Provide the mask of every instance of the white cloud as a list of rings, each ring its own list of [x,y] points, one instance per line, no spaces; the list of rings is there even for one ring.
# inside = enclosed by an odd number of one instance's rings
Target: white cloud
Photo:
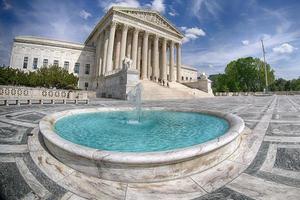
[[[192,14],[198,18],[198,19],[202,19],[205,14],[209,15],[211,17],[217,18],[219,14],[222,10],[222,9],[219,5],[216,0],[194,0],[190,3],[191,7],[191,10]]]
[[[266,40],[267,40],[271,39],[271,35],[267,34],[262,34],[261,37],[261,39]]]
[[[181,28],[184,32],[185,37],[183,39],[183,43],[190,42],[188,41],[194,40],[202,36],[205,36],[206,34],[201,28],[195,27],[191,28],[181,27]]]
[[[173,17],[177,15],[175,12],[169,12],[168,14]]]
[[[260,57],[262,54],[260,36],[258,36],[255,42],[251,43],[246,46],[239,45],[235,45],[231,43],[221,43],[213,47],[208,50],[203,48],[185,49],[183,56],[183,62],[190,65],[196,66],[200,66],[210,61],[209,65],[210,64],[214,65],[214,67],[223,66],[223,67],[231,61],[243,57],[251,56]],[[272,64],[277,63],[282,60],[290,60],[291,58],[289,54],[279,54],[271,50],[275,47],[281,44],[286,43],[286,41],[296,41],[300,36],[300,31],[296,31],[288,33],[281,34],[269,35],[269,39],[265,41],[265,48],[267,52],[266,57],[268,63]],[[294,46],[294,50],[296,49]]]
[[[183,26],[179,28],[183,31],[184,31],[188,28],[184,26]]]
[[[7,0],[3,0],[3,8],[4,10],[8,10],[12,8],[12,6]]]
[[[249,43],[249,40],[244,40],[243,39],[242,44],[246,46],[249,45],[250,41]]]
[[[80,11],[78,9],[76,4],[71,4],[64,1],[60,1],[55,4],[51,1],[39,1],[35,2],[29,2],[31,7],[31,12],[24,11],[23,9],[15,8],[15,14],[17,18],[21,21],[19,25],[12,27],[12,35],[30,35],[56,39],[69,41],[84,42],[91,30],[93,23],[82,23],[79,19],[78,21]],[[73,16],[78,16],[78,18],[74,18]],[[70,30],[77,30],[75,31],[68,31]],[[55,13],[55,15],[52,14]]]
[[[140,4],[138,0],[98,0],[99,2],[100,7],[102,7],[105,11],[109,10],[112,6],[129,7],[137,8],[140,7],[146,7],[150,9],[155,10],[161,13],[165,13],[166,7],[164,3],[164,0],[154,0],[150,3],[142,5]],[[172,12],[173,14],[176,12]]]
[[[151,4],[150,3],[150,8],[153,10],[155,10],[161,13],[164,13],[165,11],[165,7],[164,0],[153,0]]]
[[[193,28],[186,29],[186,33],[189,34],[193,34],[197,36],[205,36],[206,34],[202,29],[195,27]]]
[[[273,48],[273,52],[283,54],[287,54],[291,53],[295,50],[298,48],[296,48],[291,45],[287,43],[284,43],[279,46],[277,46]]]
[[[213,68],[214,66],[211,64],[208,65],[209,68]]]
[[[84,10],[81,10],[79,14],[80,16],[81,17],[86,20],[90,17],[92,16],[92,14]]]
[[[99,0],[99,3],[102,8],[106,11],[110,9],[112,6],[129,7],[138,8],[136,7],[141,7],[141,6],[138,0]]]

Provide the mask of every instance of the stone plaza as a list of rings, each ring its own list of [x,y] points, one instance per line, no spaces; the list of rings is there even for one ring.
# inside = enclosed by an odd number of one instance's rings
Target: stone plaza
[[[101,99],[92,99],[88,105],[78,104],[37,105],[7,106],[0,107],[0,183],[1,197],[5,199],[200,199],[287,199],[299,199],[300,191],[300,138],[299,134],[300,118],[300,96],[277,96],[251,96],[219,97],[203,99],[158,101],[143,101],[143,107],[154,107],[181,108],[185,110],[192,110],[199,109],[217,111],[236,114],[244,120],[246,125],[241,142],[237,150],[217,165],[203,172],[172,180],[148,183],[126,183],[106,180],[86,175],[71,168],[60,162],[49,153],[44,145],[38,130],[38,123],[45,115],[65,110],[81,108],[105,108],[114,107],[119,108],[131,106],[127,101]]]

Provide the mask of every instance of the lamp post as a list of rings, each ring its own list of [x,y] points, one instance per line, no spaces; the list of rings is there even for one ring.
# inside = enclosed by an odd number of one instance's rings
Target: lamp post
[[[264,63],[265,77],[265,81],[266,85],[264,93],[265,92],[266,94],[268,90],[268,86],[267,71],[266,63],[265,54],[265,50],[264,46],[263,39],[261,39],[262,48],[263,54]]]

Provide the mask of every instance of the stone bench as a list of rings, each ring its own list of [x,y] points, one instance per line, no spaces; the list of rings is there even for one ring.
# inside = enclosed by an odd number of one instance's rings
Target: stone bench
[[[89,104],[89,99],[30,99],[20,98],[18,99],[9,98],[5,99],[0,99],[0,101],[2,104],[0,103],[0,105],[3,105],[7,106],[12,105],[16,105],[20,106],[22,104],[32,105],[33,103],[36,104],[41,104],[41,105],[45,103],[48,104],[65,104],[72,103],[76,104],[80,103]]]

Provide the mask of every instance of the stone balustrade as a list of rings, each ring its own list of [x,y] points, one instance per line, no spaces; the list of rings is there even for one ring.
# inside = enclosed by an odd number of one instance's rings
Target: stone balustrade
[[[8,86],[0,85],[0,101],[2,101],[4,106],[5,105],[9,105],[11,104],[20,105],[21,103],[32,104],[32,102],[37,103],[43,104],[44,102],[48,102],[52,104],[60,102],[65,104],[69,102],[74,102],[76,105],[79,101],[80,102],[88,103],[89,98],[88,97],[88,92],[86,91],[61,90],[59,89],[39,88],[35,88],[15,86]]]

